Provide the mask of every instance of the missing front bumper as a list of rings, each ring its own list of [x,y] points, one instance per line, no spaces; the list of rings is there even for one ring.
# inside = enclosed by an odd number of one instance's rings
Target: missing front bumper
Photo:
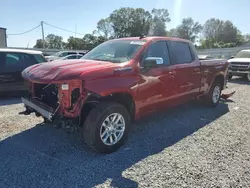
[[[24,102],[24,105],[30,108],[36,112],[40,114],[47,119],[51,121],[52,121],[53,117],[55,113],[56,112],[53,112],[46,110],[43,108],[39,106],[31,101],[27,100],[29,99],[21,98],[22,102],[23,104]]]

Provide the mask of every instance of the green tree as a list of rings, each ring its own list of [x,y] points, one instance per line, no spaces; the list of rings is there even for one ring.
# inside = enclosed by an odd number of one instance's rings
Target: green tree
[[[203,35],[205,39],[209,39],[211,42],[214,41],[219,41],[219,36],[222,30],[223,26],[223,21],[218,19],[212,18],[208,20],[207,20],[204,25],[203,28]]]
[[[183,38],[189,40],[193,42],[196,42],[197,37],[198,39],[198,34],[200,33],[202,29],[202,25],[198,22],[194,22],[194,20],[193,19],[189,17],[190,18],[184,18],[182,21],[181,25],[178,26],[173,33],[177,36],[175,37]]]
[[[172,21],[171,20],[169,16],[169,13],[167,9],[156,9],[154,8],[151,12],[151,13],[153,17],[153,19],[156,19],[164,23]]]
[[[250,40],[250,34],[246,34],[242,36],[244,37],[243,38],[245,42],[249,42]]]
[[[140,8],[135,8],[137,9],[131,8],[121,8],[117,10],[116,10],[111,13],[109,18],[113,28],[114,33],[114,37],[118,38],[123,37],[130,37],[143,35],[147,35],[151,24],[152,22],[152,17],[149,11],[145,11],[144,9]]]
[[[41,39],[37,39],[36,44],[35,43],[34,48],[43,48],[43,40]],[[48,46],[48,45],[45,40],[45,48],[49,47]]]
[[[154,9],[151,11],[152,19],[152,23],[148,34],[150,35],[157,36],[166,36],[167,32],[166,31],[166,22],[170,22],[172,20],[169,18],[169,14],[167,9]]]
[[[176,29],[174,28],[173,28],[168,31],[167,32],[167,36],[170,37],[177,37]]]
[[[233,47],[238,46],[243,44],[244,42],[244,38],[241,33],[236,26],[234,26],[232,22],[228,20],[225,21],[213,18],[207,20],[204,25],[203,28],[203,41],[202,46],[205,48],[214,48]]]
[[[112,25],[110,19],[111,18],[107,18],[103,19],[100,19],[102,20],[98,21],[97,26],[98,32],[104,35],[105,38],[107,39],[113,35],[113,30]]]
[[[82,38],[76,38],[72,36],[70,36],[67,41],[66,46],[67,49],[75,49],[80,50],[84,49],[84,42]]]
[[[102,36],[97,36],[90,34],[86,34],[85,36],[84,34],[83,41],[83,49],[86,50],[90,50],[97,46],[98,45],[106,41],[106,38]]]
[[[53,49],[60,49],[64,47],[63,44],[64,44],[63,42],[63,38],[61,36],[53,35],[55,34],[50,34],[45,38],[47,45],[48,43],[48,48]]]

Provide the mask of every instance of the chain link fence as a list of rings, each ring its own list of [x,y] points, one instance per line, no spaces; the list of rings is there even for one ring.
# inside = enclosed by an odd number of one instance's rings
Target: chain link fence
[[[250,45],[249,47],[243,47],[225,48],[207,49],[197,49],[198,56],[199,55],[209,55],[215,58],[223,58],[227,59],[231,57],[231,56],[235,56],[238,52],[244,49],[250,49]],[[32,48],[16,48],[18,49],[22,49],[37,50],[41,51],[45,54],[47,55],[51,55],[55,53],[61,51],[66,50],[68,49],[50,49]],[[86,51],[84,50],[76,50],[79,51]]]
[[[199,55],[209,55],[215,58],[223,58],[228,59],[232,56],[234,56],[240,51],[244,49],[250,49],[250,47],[236,47],[232,48],[224,48],[208,49],[198,49],[197,52]]]

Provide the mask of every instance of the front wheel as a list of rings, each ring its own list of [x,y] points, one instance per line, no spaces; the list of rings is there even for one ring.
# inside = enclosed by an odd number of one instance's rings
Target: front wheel
[[[84,125],[83,126],[83,136],[86,143],[90,148],[98,152],[103,153],[110,153],[115,151],[120,148],[127,136],[129,131],[130,120],[130,116],[126,108],[118,103],[108,102],[100,102],[98,106],[93,107],[87,117]]]
[[[216,107],[219,103],[221,94],[222,87],[220,82],[215,82],[212,86],[209,92],[205,97],[205,102],[208,106],[212,107]]]

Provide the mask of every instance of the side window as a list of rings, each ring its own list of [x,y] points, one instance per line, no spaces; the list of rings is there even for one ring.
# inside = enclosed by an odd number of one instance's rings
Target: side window
[[[13,71],[21,71],[27,67],[33,64],[34,64],[34,62],[29,54],[19,53],[6,52],[5,55],[5,70],[12,72]]]
[[[184,42],[172,41],[170,41],[168,42],[170,49],[171,62],[174,64],[178,64],[191,63],[194,59],[192,54],[190,50],[189,44]]]
[[[160,57],[162,58],[165,65],[169,65],[170,63],[169,55],[168,50],[167,43],[164,41],[159,41],[152,43],[147,50],[145,55],[143,59],[146,59],[148,57]]]
[[[77,59],[77,55],[72,55],[67,58],[68,59]]]
[[[68,52],[68,55],[78,54],[76,52]]]
[[[78,54],[83,55],[87,54],[85,53],[79,52],[81,53]]]
[[[70,54],[67,53],[69,52],[63,52],[58,56],[60,57],[64,57]]]

